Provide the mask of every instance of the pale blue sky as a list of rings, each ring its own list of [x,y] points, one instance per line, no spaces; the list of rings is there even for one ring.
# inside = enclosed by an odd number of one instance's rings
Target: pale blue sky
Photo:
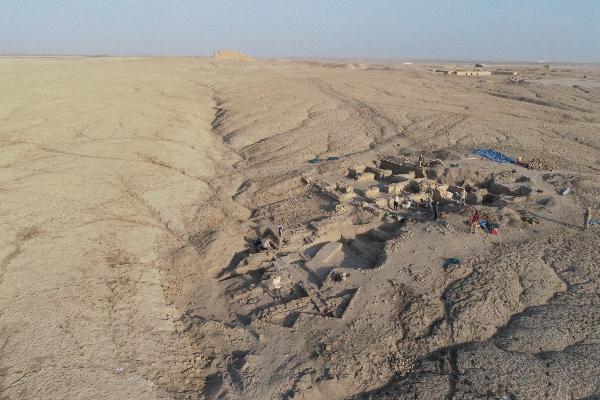
[[[380,58],[389,59],[537,60],[556,61],[600,61],[600,0],[363,0],[297,0],[212,1],[172,0],[0,0],[0,53],[152,55],[208,55],[220,48],[232,48],[259,57]]]

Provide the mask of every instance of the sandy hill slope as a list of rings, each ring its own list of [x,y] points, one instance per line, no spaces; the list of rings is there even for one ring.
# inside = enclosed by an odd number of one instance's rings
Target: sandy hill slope
[[[1,101],[2,226],[1,241],[0,293],[3,344],[0,363],[7,369],[0,385],[13,398],[91,397],[120,398],[165,398],[164,391],[156,390],[151,378],[168,384],[173,379],[171,369],[183,360],[176,350],[187,345],[173,336],[173,317],[179,313],[163,296],[160,262],[171,250],[187,242],[198,202],[212,194],[206,179],[214,175],[228,156],[220,140],[210,133],[214,107],[210,90],[190,82],[185,63],[155,60],[44,60],[2,60],[2,91],[12,96]],[[133,375],[115,373],[121,367]],[[194,361],[191,349],[185,359]]]
[[[436,76],[424,65],[361,65],[361,69],[285,60],[222,64],[207,59],[147,58],[9,59],[0,59],[0,109],[0,339],[0,399],[106,398],[191,399],[503,398],[594,398],[599,392],[598,227],[582,230],[584,207],[599,213],[600,71],[591,67],[564,68],[547,75],[531,66],[518,66],[526,83],[514,84],[502,77],[480,78]],[[499,164],[471,156],[472,147],[490,147],[527,160],[536,159],[535,168]],[[466,221],[475,209],[500,225],[500,234],[470,233]],[[418,204],[430,191],[441,204],[439,220]],[[254,253],[253,242],[268,237],[280,248]],[[412,205],[393,210],[395,192]],[[457,200],[463,189],[468,194],[466,206]],[[418,168],[417,157],[422,151],[426,165]]]

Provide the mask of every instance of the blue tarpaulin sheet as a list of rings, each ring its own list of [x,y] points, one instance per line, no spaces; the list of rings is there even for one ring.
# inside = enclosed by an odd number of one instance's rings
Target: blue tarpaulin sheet
[[[477,148],[472,150],[473,153],[477,155],[499,163],[515,163],[516,159],[499,152],[490,149],[482,148]]]

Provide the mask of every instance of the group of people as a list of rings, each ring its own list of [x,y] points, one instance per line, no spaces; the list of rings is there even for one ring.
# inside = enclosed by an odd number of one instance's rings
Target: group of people
[[[402,201],[400,197],[396,194],[393,199],[393,208],[396,212],[397,211],[399,207],[406,209],[408,209],[412,206],[412,202],[411,200],[407,200],[403,202]]]
[[[432,211],[433,219],[436,220],[439,218],[439,202],[432,200],[430,195],[427,200],[423,199],[418,203],[419,206],[426,209]],[[396,194],[393,199],[393,208],[396,212],[400,207],[408,209],[412,206],[412,201],[408,200],[404,202],[402,202],[400,197]]]
[[[419,206],[432,211],[434,221],[439,218],[439,203],[431,200],[431,196],[426,200],[421,200]],[[481,231],[481,217],[478,210],[475,210],[469,220],[471,234],[477,231]],[[402,203],[401,198],[396,194],[393,199],[393,208],[396,212],[401,207],[408,209],[411,205],[411,201],[409,200]],[[586,207],[584,214],[583,230],[587,230],[591,223],[591,207]],[[466,204],[467,190],[464,189],[459,192],[460,199],[460,203],[464,205]],[[505,201],[503,194],[498,197],[498,208],[503,210]],[[424,168],[424,153],[419,154],[418,164],[420,168]]]
[[[253,245],[256,251],[267,251],[278,249],[283,243],[284,228],[280,223],[277,228],[277,244],[268,237],[258,238],[254,241]],[[436,220],[440,217],[439,206],[439,202],[433,200],[430,192],[427,199],[423,199],[417,204],[421,207],[431,211],[433,219]],[[476,209],[469,219],[470,231],[473,235],[477,231],[481,232],[481,215]],[[403,201],[397,193],[393,198],[393,208],[396,212],[400,207],[408,209],[412,206],[412,200]],[[583,229],[587,230],[590,225],[591,217],[591,207],[586,207],[584,214],[584,220]],[[466,204],[466,195],[467,191],[463,189],[460,193],[460,200],[462,204]],[[424,163],[423,152],[419,156],[419,166],[422,167]],[[503,198],[499,197],[499,208],[503,209]]]
[[[253,243],[253,247],[255,251],[259,252],[260,251],[264,251],[277,250],[283,243],[283,238],[284,230],[283,226],[279,223],[277,230],[277,243],[276,243],[268,237],[257,238]]]

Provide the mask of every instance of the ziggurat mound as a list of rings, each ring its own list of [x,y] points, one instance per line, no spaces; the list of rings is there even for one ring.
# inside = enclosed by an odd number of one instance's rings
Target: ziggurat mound
[[[221,60],[229,60],[250,61],[255,61],[255,59],[251,57],[236,51],[230,50],[218,50],[218,51],[214,53],[214,59]]]

